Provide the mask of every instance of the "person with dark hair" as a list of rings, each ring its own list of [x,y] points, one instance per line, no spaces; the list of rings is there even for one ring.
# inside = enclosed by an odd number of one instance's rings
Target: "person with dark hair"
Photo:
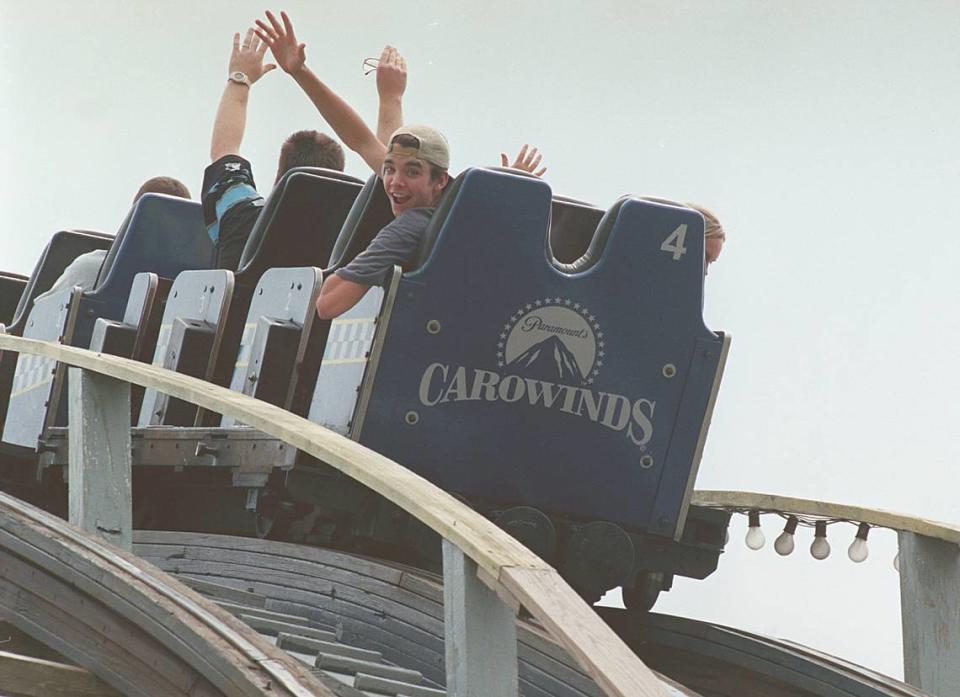
[[[35,298],[34,302],[70,287],[79,286],[85,291],[91,290],[95,284],[107,254],[107,250],[94,250],[79,255],[68,265],[48,290]],[[186,199],[191,199],[190,192],[184,184],[175,178],[166,176],[159,176],[146,180],[138,190],[133,200],[135,204],[142,195],[150,193],[164,194]]]
[[[339,171],[344,171],[344,153],[342,147],[334,140],[325,134],[312,130],[301,130],[289,136],[282,144],[275,182],[279,180],[289,170],[298,167],[322,167]]]
[[[216,268],[236,270],[247,240],[264,205],[264,199],[257,191],[250,163],[238,154],[245,130],[248,99],[252,85],[277,66],[262,63],[268,45],[260,42],[251,28],[241,43],[239,33],[234,35],[227,80],[216,115],[211,142],[211,164],[205,169],[201,195],[205,224],[217,251]],[[290,169],[305,166],[320,167],[340,171],[344,168],[343,148],[329,136],[313,130],[303,130],[290,135],[281,147],[275,183]]]

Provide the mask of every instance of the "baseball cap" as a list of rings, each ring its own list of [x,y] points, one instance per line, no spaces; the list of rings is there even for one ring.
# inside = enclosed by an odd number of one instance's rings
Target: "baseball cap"
[[[416,157],[445,170],[449,168],[449,146],[446,138],[437,130],[425,125],[412,124],[400,127],[391,136],[388,142],[387,153],[396,153],[400,155]],[[413,147],[395,144],[394,140],[401,135],[407,135],[417,140],[419,146]]]

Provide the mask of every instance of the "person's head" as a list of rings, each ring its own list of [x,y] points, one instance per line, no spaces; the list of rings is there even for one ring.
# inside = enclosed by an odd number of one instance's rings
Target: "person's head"
[[[302,130],[291,135],[284,142],[281,149],[275,183],[289,170],[298,167],[320,167],[340,171],[344,171],[344,153],[340,144],[328,136],[315,130]]]
[[[381,174],[385,190],[390,200],[392,210],[395,216],[410,208],[435,206],[449,181],[449,146],[445,137],[439,132],[429,127],[420,125],[408,125],[400,128],[390,136]]]
[[[141,186],[134,198],[135,203],[143,194],[150,193],[156,193],[169,195],[187,199],[191,199],[191,194],[185,185],[174,177],[158,176],[147,180]]]
[[[716,215],[711,211],[705,207],[694,203],[688,203],[687,206],[699,212],[704,218],[705,223],[704,244],[704,274],[706,275],[709,265],[715,261],[720,255],[725,239],[725,233],[723,228]]]

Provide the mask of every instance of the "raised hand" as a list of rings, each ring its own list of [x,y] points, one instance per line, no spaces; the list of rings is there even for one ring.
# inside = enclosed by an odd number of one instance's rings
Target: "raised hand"
[[[399,100],[404,94],[407,81],[407,68],[405,60],[394,47],[386,45],[381,54],[376,71],[377,90],[381,100]]]
[[[276,61],[285,72],[292,74],[299,72],[305,66],[305,44],[297,42],[292,23],[286,13],[281,11],[282,25],[272,13],[267,10],[266,15],[269,25],[260,19],[256,21],[257,27],[256,34],[270,49]]]
[[[537,147],[531,148],[526,144],[524,144],[517,155],[513,164],[509,164],[509,160],[506,153],[501,153],[501,160],[502,166],[518,169],[531,173],[538,177],[542,176],[547,170],[546,166],[535,172],[542,159],[542,155],[538,153]]]
[[[241,72],[245,74],[252,84],[265,74],[277,67],[273,64],[263,64],[263,59],[268,45],[261,42],[255,34],[253,28],[248,30],[241,44],[239,32],[234,34],[232,52],[230,57],[228,69],[230,73]]]

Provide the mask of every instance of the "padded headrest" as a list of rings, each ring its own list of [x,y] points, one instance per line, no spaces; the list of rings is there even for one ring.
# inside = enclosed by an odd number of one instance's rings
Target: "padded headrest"
[[[440,232],[467,174],[471,170],[467,170],[448,183],[434,214],[421,239],[417,252],[412,261],[410,271],[420,268],[429,258]],[[513,170],[506,168],[491,168],[516,174],[518,170]]]
[[[339,170],[325,168],[319,167],[306,166],[289,169],[277,183],[274,188],[275,189],[290,175],[297,172],[302,172],[324,177],[324,178],[348,182],[356,184],[364,184],[363,180]]]
[[[342,267],[351,261],[366,248],[379,231],[394,219],[389,199],[385,193],[381,179],[376,175],[371,175],[356,198],[341,228],[326,265],[330,270]]]
[[[153,193],[141,195],[133,206],[104,260],[95,287],[88,295],[125,303],[135,274],[145,271],[153,272],[164,278],[174,278],[183,270],[206,269],[212,267],[213,245],[204,228],[201,204],[185,198]]]
[[[291,266],[322,265],[337,233],[362,184],[361,180],[338,171],[315,167],[299,167],[286,172],[269,195],[245,245],[238,267],[238,281],[254,285],[267,268]]]
[[[605,247],[611,231],[623,205],[631,197],[623,196],[616,201],[607,211],[601,219],[586,251],[577,259],[566,264],[553,259],[554,266],[565,273],[574,274],[587,270],[597,262]]]
[[[539,179],[539,177],[532,173],[520,169],[508,167],[496,166],[492,166],[490,167],[485,167],[484,169],[512,174],[518,176],[522,176],[530,178]]]

